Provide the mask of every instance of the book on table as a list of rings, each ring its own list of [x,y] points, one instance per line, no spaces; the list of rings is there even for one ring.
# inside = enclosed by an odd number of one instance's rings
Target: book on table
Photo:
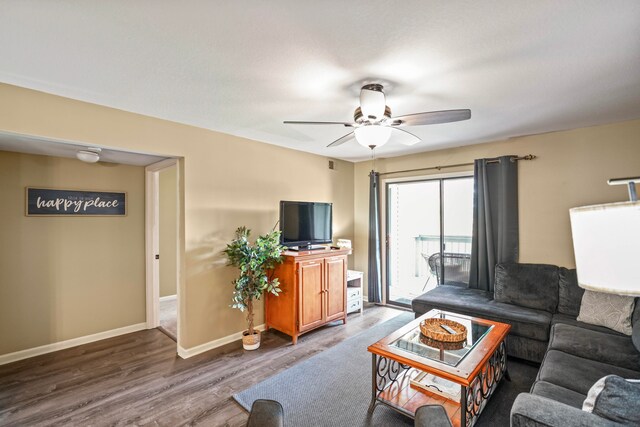
[[[459,403],[461,395],[461,386],[456,383],[429,373],[422,372],[414,378],[410,380],[410,386],[418,390],[425,390],[431,393],[439,395],[454,402]]]

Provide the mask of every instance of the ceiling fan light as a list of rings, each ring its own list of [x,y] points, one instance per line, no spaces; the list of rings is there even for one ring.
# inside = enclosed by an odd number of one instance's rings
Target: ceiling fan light
[[[384,116],[386,103],[384,91],[378,90],[372,90],[362,88],[360,95],[360,105],[362,113],[365,119],[374,120],[380,119]]]
[[[380,147],[387,143],[391,134],[392,128],[386,126],[372,125],[367,126],[361,126],[355,129],[355,136],[358,143],[363,146],[368,148],[375,147]]]

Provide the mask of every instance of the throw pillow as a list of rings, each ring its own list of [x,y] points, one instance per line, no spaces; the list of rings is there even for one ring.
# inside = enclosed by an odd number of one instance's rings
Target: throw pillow
[[[631,317],[634,309],[635,301],[634,297],[590,291],[584,292],[577,320],[583,322],[595,325],[603,326],[621,333],[628,335],[632,335],[632,328]]]
[[[640,425],[640,412],[637,405],[640,400],[640,380],[627,380],[615,375],[604,376],[591,387],[585,400],[582,409],[604,418],[626,425]]]

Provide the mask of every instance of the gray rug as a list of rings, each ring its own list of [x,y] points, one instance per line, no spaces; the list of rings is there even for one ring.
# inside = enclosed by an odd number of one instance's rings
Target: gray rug
[[[371,419],[366,418],[371,396],[371,354],[367,352],[367,347],[413,319],[412,313],[404,313],[396,317],[359,334],[297,365],[247,389],[233,396],[240,405],[249,410],[253,402],[258,399],[271,399],[279,401],[284,406],[285,416],[286,427],[311,426],[413,426],[413,421],[383,405],[377,406]],[[517,361],[509,360],[509,371],[513,382],[502,381],[484,411],[476,426],[509,426],[509,412],[514,399],[521,392],[528,391],[535,378],[538,367]]]

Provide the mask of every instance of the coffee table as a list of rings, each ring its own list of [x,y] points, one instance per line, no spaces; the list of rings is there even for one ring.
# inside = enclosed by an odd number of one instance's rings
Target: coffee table
[[[469,427],[474,425],[496,387],[504,376],[509,381],[506,353],[506,338],[511,325],[480,318],[467,316],[440,310],[432,310],[367,348],[372,355],[372,398],[368,413],[372,414],[377,404],[384,404],[397,411],[413,418],[418,407],[428,404],[439,404],[443,406],[453,425],[457,427]],[[435,345],[420,333],[419,324],[423,319],[437,317],[456,321],[467,327],[467,340],[456,347]],[[460,402],[455,402],[438,394],[411,386],[411,381],[424,372],[448,381],[461,387]]]

